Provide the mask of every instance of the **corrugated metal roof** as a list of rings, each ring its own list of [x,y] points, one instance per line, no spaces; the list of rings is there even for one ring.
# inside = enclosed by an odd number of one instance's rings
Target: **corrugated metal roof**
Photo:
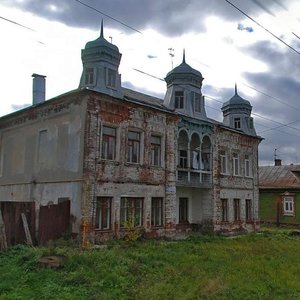
[[[259,188],[262,189],[296,188],[300,188],[300,165],[289,165],[285,166],[265,166],[259,167]]]

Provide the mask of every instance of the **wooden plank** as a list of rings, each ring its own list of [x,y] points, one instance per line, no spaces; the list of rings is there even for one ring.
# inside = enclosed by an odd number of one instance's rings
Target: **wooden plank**
[[[0,211],[0,250],[7,250],[7,242],[6,238],[5,225],[3,219],[1,209]]]
[[[23,225],[25,232],[26,238],[26,242],[27,244],[32,246],[33,245],[31,236],[27,220],[26,215],[23,213],[21,213],[22,221],[23,221]]]

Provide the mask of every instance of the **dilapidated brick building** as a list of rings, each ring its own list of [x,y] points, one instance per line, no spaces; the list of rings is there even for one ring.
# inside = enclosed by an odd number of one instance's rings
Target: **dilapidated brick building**
[[[36,220],[32,235],[43,241],[55,237],[51,232],[53,217],[47,219],[44,207],[54,207],[68,201],[70,205],[65,217],[57,215],[57,220],[62,219],[62,224],[71,224],[71,228],[53,229],[59,235],[68,229],[74,234],[82,234],[84,239],[98,242],[115,237],[123,237],[129,221],[147,237],[172,236],[194,230],[212,230],[225,233],[254,231],[258,225],[258,201],[257,150],[261,138],[256,135],[251,114],[251,104],[236,93],[222,108],[224,119],[222,123],[208,118],[205,111],[205,100],[201,90],[203,78],[201,73],[186,64],[184,53],[182,63],[166,75],[167,91],[163,100],[121,87],[121,77],[118,72],[121,56],[119,49],[104,38],[102,26],[99,38],[86,44],[82,52],[83,71],[78,89],[46,101],[35,100],[33,106],[0,118],[0,204],[34,202]],[[34,80],[44,82],[44,77],[34,74]],[[43,219],[39,218],[42,209]],[[30,213],[25,211],[30,219]]]

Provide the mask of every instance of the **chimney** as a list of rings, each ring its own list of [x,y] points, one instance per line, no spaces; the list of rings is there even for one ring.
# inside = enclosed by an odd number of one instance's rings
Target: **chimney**
[[[33,73],[35,74],[32,74],[33,80],[33,105],[41,103],[45,101],[45,80],[46,76],[37,74]]]
[[[275,159],[275,166],[281,166],[281,159]]]

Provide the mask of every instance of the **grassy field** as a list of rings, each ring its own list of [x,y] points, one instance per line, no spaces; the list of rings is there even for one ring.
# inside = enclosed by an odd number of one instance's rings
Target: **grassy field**
[[[227,238],[208,236],[195,236],[183,241],[139,241],[134,243],[118,242],[113,242],[103,249],[82,250],[74,245],[70,246],[60,242],[47,248],[37,248],[22,246],[17,246],[4,253],[0,254],[0,299],[126,299],[300,299],[300,237],[290,235],[287,231],[265,230],[263,233],[232,238]],[[64,266],[56,270],[40,267],[37,262],[40,257],[49,254],[65,255],[67,260]]]

